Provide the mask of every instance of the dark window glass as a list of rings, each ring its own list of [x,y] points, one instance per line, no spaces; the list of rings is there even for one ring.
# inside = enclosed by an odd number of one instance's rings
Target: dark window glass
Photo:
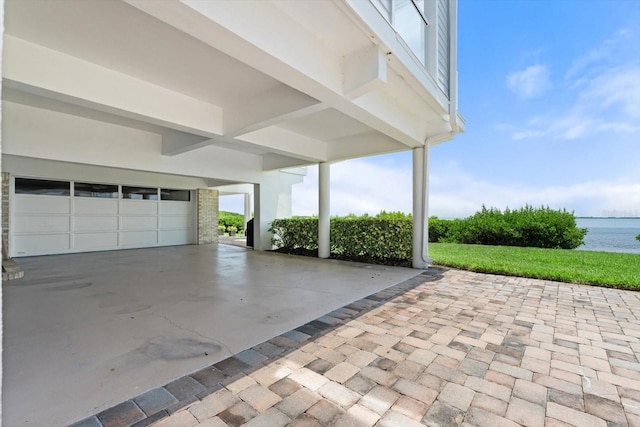
[[[158,194],[157,188],[133,187],[127,186],[123,186],[122,189],[123,198],[126,199],[151,200],[158,200]]]
[[[18,194],[46,195],[65,196],[70,196],[70,182],[66,181],[41,180],[37,179],[15,178],[15,193]]]
[[[180,201],[190,201],[190,191],[188,190],[161,189],[161,200]]]
[[[76,182],[74,185],[74,195],[77,197],[84,197],[107,198],[118,198],[118,185],[104,184],[82,183]]]

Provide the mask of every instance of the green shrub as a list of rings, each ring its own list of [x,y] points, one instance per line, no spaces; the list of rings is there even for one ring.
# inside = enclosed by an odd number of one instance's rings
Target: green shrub
[[[428,221],[428,232],[429,242],[438,242],[442,240],[449,234],[452,221],[440,219],[436,217],[430,217]]]
[[[481,211],[466,219],[445,220],[435,217],[429,218],[429,242],[456,243],[507,246],[528,246],[532,247],[572,249],[582,244],[586,229],[577,228],[574,215],[564,210],[553,210],[547,207],[535,208],[529,206],[513,211],[508,209],[503,212],[495,208],[487,209],[484,205]],[[358,216],[352,214],[342,217],[330,217],[330,252],[334,257],[396,265],[410,262],[412,255],[412,216],[399,212],[383,212],[373,217],[368,215]],[[270,232],[274,235],[272,242],[275,246],[289,252],[310,254],[318,250],[318,217],[295,217],[287,219],[276,219],[271,223]]]
[[[484,205],[481,210],[470,217],[462,220],[436,220],[434,224],[435,232],[430,234],[430,241],[435,242],[528,247],[573,249],[581,245],[587,230],[577,227],[574,214],[565,210],[553,210],[548,207],[534,208],[528,205],[517,210],[511,210],[507,209],[503,212],[495,208],[487,209]],[[432,223],[430,218],[430,228]]]
[[[390,215],[397,219],[389,219],[366,216],[358,217],[351,215],[344,217],[332,217],[330,224],[330,251],[336,257],[366,259],[371,261],[400,260],[410,260],[412,248],[412,223],[410,217],[404,214],[401,216],[396,214]],[[293,251],[297,250],[318,251],[318,238],[317,233],[318,217],[296,217],[288,219],[276,219],[271,224],[270,231],[275,235],[271,242],[277,247]]]
[[[636,237],[636,240],[640,241],[640,235],[639,233]]]
[[[269,231],[274,234],[272,244],[280,248],[297,249],[317,250],[318,246],[318,234],[317,236],[318,221],[318,217],[295,217],[286,219],[277,219],[272,222]]]
[[[331,252],[349,258],[361,258],[385,260],[410,260],[412,251],[412,221],[408,218],[387,219],[383,218],[361,217],[362,218],[350,219],[336,218],[331,221]]]
[[[236,231],[240,232],[244,231],[245,227],[244,220],[244,215],[237,213],[225,211],[219,211],[218,220],[220,226],[224,226],[228,230],[232,226],[236,227]]]

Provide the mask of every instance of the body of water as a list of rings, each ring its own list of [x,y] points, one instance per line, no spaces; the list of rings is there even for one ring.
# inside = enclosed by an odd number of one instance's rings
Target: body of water
[[[584,244],[576,249],[581,250],[615,252],[622,252],[640,254],[640,242],[635,239],[636,235],[640,234],[640,217],[636,218],[577,218],[577,225],[581,228],[587,228],[588,232],[584,239]]]

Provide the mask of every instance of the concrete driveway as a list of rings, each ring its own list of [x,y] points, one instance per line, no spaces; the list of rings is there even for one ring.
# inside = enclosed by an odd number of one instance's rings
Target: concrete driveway
[[[224,245],[188,246],[25,258],[18,260],[25,271],[25,279],[4,283],[4,332],[3,425],[57,426],[69,424],[203,368],[295,328],[349,303],[416,276],[417,270],[323,260],[260,252]]]
[[[124,427],[146,425],[157,427],[231,426],[306,427],[473,427],[590,427],[640,427],[640,293],[546,281],[433,268],[416,277],[330,313],[317,320],[258,345],[235,356],[89,418],[73,427]]]

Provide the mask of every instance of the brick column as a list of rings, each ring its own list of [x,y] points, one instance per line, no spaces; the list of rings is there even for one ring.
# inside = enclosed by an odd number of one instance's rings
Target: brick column
[[[201,245],[204,244],[218,243],[218,221],[219,195],[218,190],[210,189],[198,189],[197,192],[198,214],[198,239],[197,244]]]

